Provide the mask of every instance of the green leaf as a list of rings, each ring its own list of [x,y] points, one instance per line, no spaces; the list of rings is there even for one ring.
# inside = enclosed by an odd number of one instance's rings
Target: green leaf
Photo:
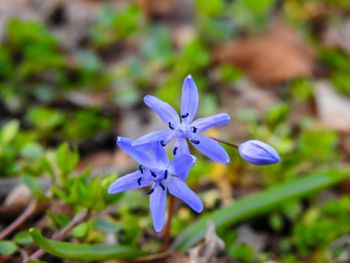
[[[64,143],[57,149],[56,154],[56,160],[60,170],[64,176],[68,175],[69,173],[73,171],[77,164],[79,160],[79,153],[76,151],[70,150],[70,149],[67,143]]]
[[[202,217],[197,221],[186,228],[183,232],[178,235],[173,244],[173,248],[179,251],[185,251],[200,240],[204,235],[206,231],[208,222],[212,220],[215,224],[217,229],[223,228],[253,217],[267,213],[290,201],[307,196],[311,194],[331,186],[341,181],[349,175],[350,167],[345,167],[342,169],[336,169],[318,172],[291,181],[286,183],[246,197],[235,202],[221,209],[206,215]]]
[[[16,252],[18,248],[17,247],[15,243],[11,241],[0,241],[0,254],[3,255],[10,255]]]
[[[32,240],[30,235],[26,229],[25,231],[21,231],[16,234],[13,239],[13,241],[17,243],[18,244],[25,245],[23,244],[28,244],[32,243]]]
[[[46,252],[50,254],[61,258],[73,260],[85,261],[92,261],[112,259],[120,259],[122,260],[131,259],[146,255],[146,253],[139,250],[135,248],[124,246],[115,245],[95,244],[79,244],[64,242],[56,241],[47,239],[36,229],[32,227],[29,231],[31,235],[34,242],[42,249]]]
[[[11,142],[18,132],[19,130],[19,122],[16,120],[14,120],[7,123],[2,127],[0,135],[0,140],[1,144],[7,144]]]
[[[40,183],[39,184],[38,179],[32,176],[28,175],[24,175],[20,178],[22,182],[22,183],[26,185],[33,193],[39,193],[41,192]]]

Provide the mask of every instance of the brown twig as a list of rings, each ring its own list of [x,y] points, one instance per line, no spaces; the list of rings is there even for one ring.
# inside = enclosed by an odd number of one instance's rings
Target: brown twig
[[[237,148],[237,150],[239,146],[236,144],[225,141],[222,140],[211,136],[209,137],[219,142],[227,145],[231,147]]]
[[[164,252],[168,250],[170,242],[170,236],[171,224],[173,216],[174,209],[176,200],[174,196],[170,195],[170,198],[168,210],[168,215],[167,220],[164,231],[163,236],[163,245],[161,251]]]
[[[37,200],[33,200],[27,207],[19,217],[18,217],[0,233],[0,240],[2,240],[4,239],[11,234],[18,228],[33,214],[36,209],[38,205],[38,201]]]

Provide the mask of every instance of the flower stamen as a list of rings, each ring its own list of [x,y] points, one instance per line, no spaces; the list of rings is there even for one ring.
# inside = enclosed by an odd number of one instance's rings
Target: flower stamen
[[[141,174],[143,174],[143,170],[142,165],[139,165],[139,169]]]
[[[201,142],[199,140],[191,140],[192,143],[197,145]]]
[[[164,172],[164,180],[166,180],[168,176],[168,171],[166,169]]]
[[[195,133],[197,132],[198,128],[197,128],[193,126],[192,128],[192,132]]]
[[[175,130],[175,128],[170,121],[169,123],[168,121],[168,125],[171,130]]]
[[[152,187],[147,193],[147,195],[149,195],[153,193],[154,191],[154,189]]]
[[[173,155],[175,156],[178,149],[178,147],[175,147],[173,150]]]
[[[150,172],[153,177],[156,178],[158,176],[151,170]]]
[[[181,115],[181,119],[182,117],[183,119],[188,117],[189,115],[189,113],[188,113]]]
[[[159,183],[159,184],[163,191],[165,191],[165,188],[163,184],[161,183]]]
[[[166,145],[162,139],[160,142],[160,143],[164,148]]]
[[[138,185],[141,186],[141,183],[142,177],[139,177],[137,180]]]

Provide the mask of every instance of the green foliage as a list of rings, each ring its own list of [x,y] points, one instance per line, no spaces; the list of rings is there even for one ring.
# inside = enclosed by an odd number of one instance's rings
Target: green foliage
[[[312,98],[313,92],[313,86],[311,82],[309,80],[305,79],[298,79],[292,81],[290,86],[291,92],[292,95],[294,100],[298,102],[305,102]]]
[[[305,255],[310,253],[316,248],[326,249],[333,240],[346,234],[350,231],[350,227],[348,221],[349,215],[350,201],[349,197],[346,196],[336,200],[330,200],[320,208],[320,210],[312,208],[305,213],[301,221],[296,224],[293,229],[293,241],[300,252]]]
[[[336,132],[330,130],[320,129],[310,128],[312,129],[304,129],[300,137],[300,144],[299,142],[300,150],[300,154],[304,157],[312,160],[319,161],[328,161],[336,159],[336,150],[335,150],[338,140],[338,136]]]
[[[35,141],[35,136],[30,132],[19,131],[19,121],[14,120],[5,124],[0,131],[0,156],[1,160],[0,165],[0,171],[3,176],[12,176],[24,174],[35,176],[42,175],[46,170],[44,163],[45,156],[42,146]]]
[[[274,127],[275,127],[281,123],[285,122],[288,117],[289,113],[289,108],[287,104],[283,103],[275,105],[273,107],[269,108],[269,109],[266,115],[266,122],[269,126]]]
[[[274,0],[239,0],[233,2],[231,6],[231,14],[234,18],[235,23],[239,27],[255,32],[264,28],[267,24],[269,20],[269,13],[273,7],[276,1]]]
[[[64,143],[57,149],[56,154],[56,159],[59,170],[60,173],[62,178],[66,178],[75,168],[78,163],[79,159],[79,155],[77,151],[73,151],[69,149],[68,143]]]
[[[350,95],[350,91],[349,78],[348,70],[350,66],[350,56],[339,50],[335,49],[322,49],[320,55],[322,61],[329,69],[331,73],[331,80],[335,88],[339,91],[346,95]]]
[[[254,254],[254,252],[252,248],[247,244],[240,244],[233,247],[232,256],[237,260],[240,262],[245,263],[253,262]]]
[[[18,244],[23,245],[29,244],[32,243],[32,239],[28,231],[24,230],[24,231],[17,232],[15,236],[13,237],[13,241]]]
[[[14,253],[18,250],[18,248],[14,242],[10,241],[0,241],[0,254],[3,255],[10,255]]]
[[[141,24],[142,18],[142,14],[139,8],[130,5],[124,10],[120,10],[118,11],[108,6],[104,7],[97,21],[94,25],[91,30],[91,35],[93,42],[97,47],[101,47],[111,45],[117,43],[122,40],[134,33],[135,33]]]

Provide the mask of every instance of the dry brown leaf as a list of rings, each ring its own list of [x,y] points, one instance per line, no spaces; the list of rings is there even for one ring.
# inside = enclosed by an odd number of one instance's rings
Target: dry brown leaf
[[[138,0],[139,5],[141,6],[145,13],[148,17],[156,17],[169,15],[172,11],[173,7],[173,1],[171,0],[165,0],[161,1],[155,0]]]
[[[316,90],[315,95],[318,117],[322,124],[332,129],[335,129],[341,132],[350,133],[350,100],[336,93],[333,88],[331,84],[327,81],[320,81],[315,84]]]
[[[214,51],[214,59],[220,63],[232,63],[241,69],[255,82],[262,85],[272,85],[282,83],[292,78],[312,75],[315,59],[312,50],[305,45],[290,28],[282,25],[274,27],[262,35],[255,37],[249,37],[235,41],[229,42],[219,46]]]

